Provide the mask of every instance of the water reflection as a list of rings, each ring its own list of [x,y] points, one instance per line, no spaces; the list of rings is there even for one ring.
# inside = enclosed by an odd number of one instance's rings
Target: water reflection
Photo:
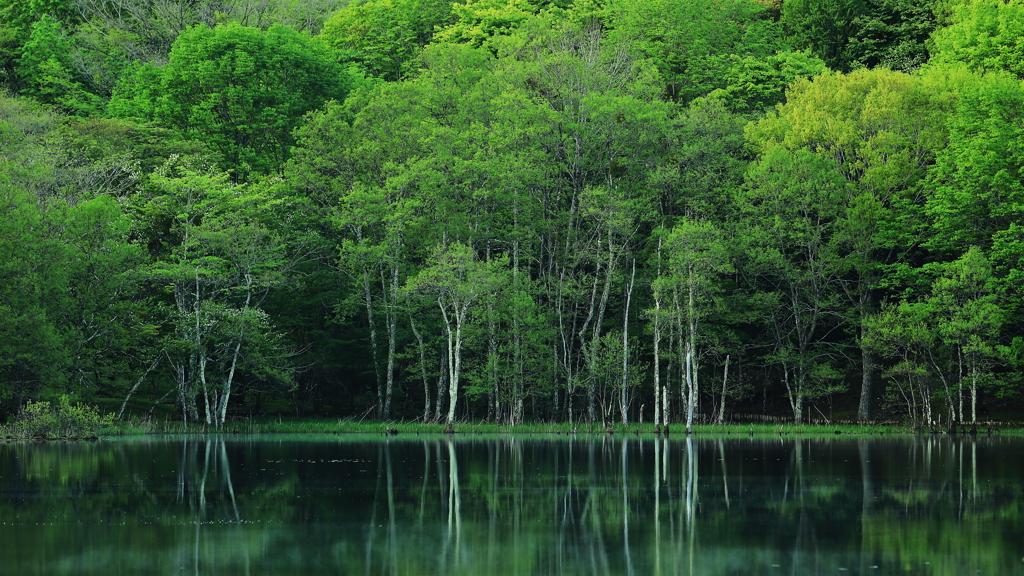
[[[53,444],[0,444],[0,567],[11,574],[624,574],[687,575],[769,574],[1020,574],[1024,563],[1024,440],[1013,438],[806,439],[789,436],[770,439],[591,437],[421,437],[321,437],[188,438]]]

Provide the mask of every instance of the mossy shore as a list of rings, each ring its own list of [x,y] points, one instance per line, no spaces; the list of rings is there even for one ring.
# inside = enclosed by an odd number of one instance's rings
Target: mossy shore
[[[310,419],[266,417],[227,422],[220,427],[198,423],[185,423],[178,421],[118,422],[101,430],[101,435],[112,436],[151,434],[203,434],[214,433],[247,434],[296,433],[324,434],[373,433],[384,435],[431,434],[444,434],[444,423],[434,423],[340,419]],[[745,437],[750,436],[828,435],[832,436],[853,435],[865,436],[951,433],[947,428],[915,429],[911,425],[893,422],[877,422],[858,424],[813,423],[798,425],[790,423],[749,423],[701,424],[692,426],[692,434],[699,436]],[[587,435],[600,434],[652,436],[659,433],[651,423],[632,423],[624,426],[619,422],[607,425],[598,423],[536,422],[512,426],[488,422],[459,421],[454,424],[454,434],[518,434]],[[1020,423],[979,423],[975,425],[963,425],[955,433],[966,435],[973,433],[979,435],[1015,433],[1021,434]],[[675,423],[669,426],[669,437],[685,436],[685,424]]]

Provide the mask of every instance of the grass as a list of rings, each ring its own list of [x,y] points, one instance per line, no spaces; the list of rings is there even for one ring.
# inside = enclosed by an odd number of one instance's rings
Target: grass
[[[258,434],[291,433],[328,434],[369,433],[383,434],[392,430],[399,434],[441,434],[444,430],[443,424],[408,421],[376,421],[348,419],[264,417],[229,422],[220,428],[199,423],[186,424],[179,421],[154,421],[118,422],[99,431],[104,436],[124,436],[148,434],[195,434],[218,433]],[[824,425],[820,424],[799,425],[774,423],[732,423],[723,425],[695,425],[693,431],[694,435],[720,437],[734,436],[849,435],[908,434],[915,433],[909,425],[893,423],[847,424]],[[456,434],[607,434],[606,427],[600,424],[557,422],[546,423],[536,422],[513,426],[487,422],[459,421],[454,426]],[[654,435],[654,426],[650,423],[623,425],[616,423],[611,427],[614,434]],[[675,423],[670,426],[671,436],[683,436],[685,430],[683,424]]]

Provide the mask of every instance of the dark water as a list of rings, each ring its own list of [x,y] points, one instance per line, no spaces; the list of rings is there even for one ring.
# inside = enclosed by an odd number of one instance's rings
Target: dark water
[[[0,443],[0,574],[37,575],[201,574],[374,575],[634,574],[639,575],[848,574],[993,575],[1024,574],[1024,438],[793,439],[672,439],[604,437],[420,437],[263,436],[250,437],[111,440],[89,443]]]

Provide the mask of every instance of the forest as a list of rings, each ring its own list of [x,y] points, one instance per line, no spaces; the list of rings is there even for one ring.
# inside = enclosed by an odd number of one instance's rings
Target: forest
[[[919,424],[1015,419],[1024,408],[1020,377],[1024,348],[1024,0],[126,0],[0,0],[0,415],[12,419],[27,402],[74,399],[124,419],[154,417],[212,424],[263,414],[428,421],[655,423],[722,422],[738,414],[769,414],[792,419],[887,419]]]

